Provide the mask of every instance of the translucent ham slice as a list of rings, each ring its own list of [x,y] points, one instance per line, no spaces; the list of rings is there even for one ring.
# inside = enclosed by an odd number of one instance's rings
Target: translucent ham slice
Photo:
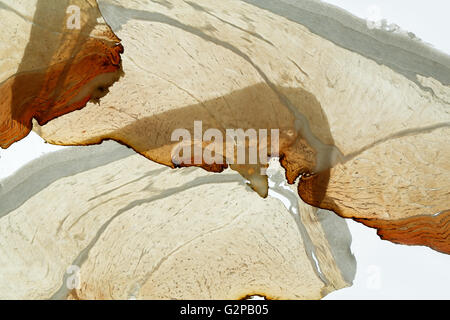
[[[0,124],[0,147],[5,148],[24,137],[30,132],[33,118],[42,125],[54,118],[85,106],[88,101],[95,101],[106,93],[109,86],[121,76],[120,55],[123,49],[118,39],[103,20],[95,0],[31,0],[24,2],[9,0],[1,0],[0,5]]]
[[[229,170],[219,175],[192,168],[185,168],[175,171],[152,162],[115,143],[105,143],[100,146],[74,148],[42,157],[0,183],[0,203],[8,204],[0,207],[0,299],[241,299],[251,295],[258,295],[273,299],[318,299],[331,292],[351,285],[356,269],[356,262],[350,251],[351,236],[344,220],[331,213],[322,212],[301,202],[296,195],[281,188],[273,188],[292,200],[291,205],[295,210],[288,211],[280,200],[271,197],[264,199],[248,188],[240,175]],[[277,181],[283,180],[282,170],[270,167]]]
[[[345,217],[363,219],[367,225],[386,229],[408,219],[410,232],[398,237],[383,232],[385,238],[401,243],[426,245],[450,254],[449,225],[446,219],[433,219],[434,223],[428,223],[430,217],[446,211],[450,208],[450,111],[450,59],[411,39],[366,28],[363,22],[355,20],[335,9],[305,2],[280,1],[273,4],[269,1],[187,1],[175,0],[161,1],[100,1],[101,11],[126,48],[123,58],[125,77],[115,84],[100,105],[88,104],[84,109],[62,116],[35,130],[50,143],[70,145],[94,144],[106,139],[120,141],[152,160],[173,167],[171,152],[174,146],[171,136],[174,129],[185,128],[192,132],[195,120],[203,120],[203,129],[216,128],[222,131],[229,128],[280,129],[280,156],[288,181],[293,183],[300,179],[297,190],[304,201],[317,207],[330,209]],[[234,168],[251,181],[254,189],[264,197],[267,193],[267,182],[257,169],[242,166]],[[207,170],[220,171],[226,168],[205,166]]]

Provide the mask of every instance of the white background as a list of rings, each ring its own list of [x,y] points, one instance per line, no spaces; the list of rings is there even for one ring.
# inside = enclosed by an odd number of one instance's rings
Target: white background
[[[381,241],[376,234],[375,230],[367,228],[358,223],[347,220],[353,239],[352,250],[356,258],[358,265],[356,278],[352,287],[334,292],[327,296],[325,299],[450,299],[450,256],[438,253],[426,247],[412,247],[396,245],[387,241]],[[325,2],[338,6],[361,18],[371,18],[374,6],[378,7],[381,17],[389,23],[395,23],[403,29],[412,32],[423,41],[450,55],[450,38],[448,34],[450,30],[450,1],[443,0],[327,0]]]

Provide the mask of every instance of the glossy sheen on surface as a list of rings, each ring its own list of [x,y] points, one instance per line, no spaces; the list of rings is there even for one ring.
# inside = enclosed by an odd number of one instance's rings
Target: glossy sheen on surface
[[[317,207],[333,210],[344,217],[369,220],[371,227],[383,227],[402,219],[416,219],[420,222],[409,225],[412,231],[395,240],[402,243],[427,245],[445,253],[450,252],[449,225],[435,220],[423,233],[420,221],[426,224],[427,217],[449,209],[450,171],[450,89],[444,72],[450,66],[448,57],[434,53],[429,48],[415,40],[364,29],[360,22],[351,24],[341,12],[335,16],[362,40],[351,43],[331,36],[329,41],[320,24],[329,24],[325,13],[317,20],[304,19],[308,28],[301,24],[301,17],[308,14],[307,1],[281,1],[275,8],[266,1],[213,1],[201,0],[193,2],[177,0],[161,1],[100,1],[102,13],[126,48],[123,60],[125,75],[102,100],[101,105],[88,104],[84,109],[58,118],[41,127],[36,127],[37,132],[49,142],[57,144],[94,144],[106,139],[113,139],[128,145],[151,160],[173,167],[171,151],[175,145],[170,136],[175,129],[186,128],[192,132],[194,120],[203,120],[203,129],[216,128],[223,132],[227,128],[280,129],[280,157],[290,184],[299,179],[298,192],[304,201]],[[232,167],[253,183],[253,188],[261,195],[267,195],[266,177],[251,167]],[[204,166],[207,170],[220,171],[226,168]],[[422,234],[413,241],[407,239],[416,232]],[[331,16],[334,9],[325,6],[325,12]],[[345,39],[345,27],[340,34]]]

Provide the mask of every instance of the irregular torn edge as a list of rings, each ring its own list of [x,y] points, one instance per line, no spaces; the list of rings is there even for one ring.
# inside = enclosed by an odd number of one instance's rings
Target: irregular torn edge
[[[301,175],[301,181],[304,189],[308,183],[304,183],[304,178],[308,178],[311,174],[315,177],[319,176],[319,179],[321,179],[325,176],[316,172],[318,171],[302,167],[303,168],[291,168],[288,170],[289,167],[293,167],[290,164],[294,165],[296,161],[291,161],[291,163],[285,162],[283,163],[283,167],[287,170],[286,174],[289,180],[292,184]],[[301,195],[304,201],[314,206],[324,208],[324,205],[319,201],[321,198],[319,193],[318,199],[308,199],[303,195]],[[209,171],[216,172],[223,170],[223,168],[217,168],[213,166],[209,167],[202,165],[200,166]],[[341,215],[345,214],[339,211],[339,209],[329,207],[325,209],[329,209],[332,210]],[[245,170],[235,170],[240,172],[245,178],[251,180],[245,173]],[[282,153],[280,159],[287,161],[289,157]],[[416,74],[415,72],[420,73],[420,70],[416,70],[414,73],[414,77],[406,77],[409,79],[414,81]],[[155,159],[148,155],[144,155],[156,162],[161,163]],[[124,139],[115,138],[112,140],[120,141],[123,143]],[[263,192],[257,192],[261,195],[265,196],[267,194]],[[310,192],[313,192],[316,187],[312,186]],[[94,143],[98,143],[106,139],[100,139]],[[396,50],[397,53],[405,50],[401,49]],[[437,72],[441,70],[438,68],[432,70],[439,70],[435,72]],[[389,66],[389,62],[388,64],[385,60],[384,62]],[[264,188],[264,183],[260,183]],[[393,69],[399,72],[397,68]],[[315,198],[316,194],[311,196]],[[426,49],[424,45],[422,49]],[[374,58],[369,55],[372,60]],[[334,155],[328,153],[326,155]],[[321,192],[325,192],[323,188]],[[387,220],[385,220],[385,223],[388,223]],[[445,242],[446,240],[444,237],[443,239]],[[255,178],[261,178],[259,177],[252,177]],[[296,158],[291,160],[297,160]],[[389,221],[395,221],[394,219]]]
[[[31,163],[12,176],[7,179],[9,188],[14,181],[18,187],[25,184],[33,189],[28,191],[34,195],[61,178],[66,178],[82,172],[124,159],[134,154],[128,149],[113,142],[109,142],[99,146],[87,147],[72,147],[65,150],[47,155]],[[316,262],[311,264],[313,268],[317,265],[326,275],[327,281],[322,280],[325,286],[320,293],[322,297],[334,290],[351,285],[353,278],[349,279],[343,278],[341,274],[344,270],[339,270],[342,265],[338,263],[337,258],[334,253],[327,252],[337,245],[328,239],[327,235],[318,237],[316,232],[323,232],[320,226],[322,222],[315,221],[313,229],[305,231],[307,233],[314,230],[311,234],[312,239],[320,244]],[[58,299],[82,299],[76,290],[66,291],[64,286],[51,297]],[[81,267],[86,259],[92,246],[88,244],[71,264]],[[351,253],[348,257],[350,265],[344,265],[353,275],[357,264]],[[208,183],[208,179],[199,178],[198,183],[183,185],[177,189],[181,190],[185,187]],[[228,182],[244,182],[238,175],[228,175]],[[292,201],[298,208],[300,203],[293,190],[288,194],[292,194]],[[226,182],[223,177],[211,176],[211,182]],[[9,199],[9,195],[12,190],[4,190],[0,189],[0,195]],[[351,237],[344,223],[337,228]],[[268,293],[263,295],[268,299],[277,299],[281,298]],[[307,215],[315,215],[310,210],[297,210]],[[19,198],[13,207],[17,208],[24,203]],[[98,230],[102,234],[110,220]],[[264,291],[258,290],[253,295],[262,296]],[[351,245],[345,241],[340,243],[347,248]],[[51,170],[51,176],[47,178],[50,167],[58,170]],[[164,167],[160,169],[168,173],[169,168]],[[282,172],[279,172],[278,178],[283,179]],[[338,269],[331,268],[336,262]],[[305,234],[299,231],[303,240]],[[64,276],[63,284],[68,282]],[[68,164],[72,169],[67,172]],[[306,219],[305,223],[310,223],[310,219]],[[44,181],[40,178],[42,173],[44,177]],[[104,192],[97,196],[105,196]],[[339,218],[332,215],[335,220]],[[91,245],[98,236],[97,234]],[[0,217],[3,215],[0,210]],[[240,295],[235,298],[244,296]]]
[[[106,29],[98,31],[99,35],[92,34],[86,35],[92,27],[88,21],[102,16],[97,5],[89,7],[87,14],[89,18],[85,25],[81,28],[77,37],[68,36],[68,40],[63,38],[59,47],[61,53],[55,52],[48,52],[47,56],[48,66],[44,64],[43,69],[35,70],[26,68],[22,71],[22,66],[28,64],[29,54],[33,55],[32,48],[42,41],[42,29],[37,32],[33,28],[42,28],[39,23],[33,22],[30,38],[26,46],[23,58],[16,73],[0,84],[0,95],[3,99],[0,103],[0,147],[5,150],[14,143],[26,137],[32,129],[34,118],[41,126],[65,114],[84,108],[89,101],[98,103],[100,99],[109,92],[108,88],[123,76],[122,62],[121,55],[124,51],[119,39],[107,24],[103,22]],[[72,48],[71,55],[62,60],[58,58],[58,54],[67,57],[67,47]],[[33,20],[46,19],[38,14],[38,7]],[[51,35],[55,32],[44,29]],[[65,11],[59,15],[64,16]],[[68,46],[69,41],[73,46]],[[84,41],[79,37],[85,37]],[[53,65],[50,61],[56,61]],[[38,33],[39,38],[35,38]]]
[[[421,215],[395,220],[391,220],[372,218],[359,218],[346,215],[345,210],[329,203],[322,202],[325,196],[325,191],[319,187],[328,181],[327,171],[321,174],[314,175],[306,178],[301,176],[298,185],[298,194],[303,201],[313,206],[332,211],[344,218],[348,218],[372,228],[377,229],[377,233],[380,238],[397,244],[410,245],[427,246],[439,252],[446,254],[450,254],[450,210],[445,210],[433,215]]]
[[[450,225],[450,209],[431,216],[417,216],[409,218],[391,221],[379,219],[353,219],[369,227],[377,229],[377,233],[381,239],[390,241],[397,244],[418,245],[427,246],[435,250],[446,254],[450,254],[450,228],[447,227]]]

